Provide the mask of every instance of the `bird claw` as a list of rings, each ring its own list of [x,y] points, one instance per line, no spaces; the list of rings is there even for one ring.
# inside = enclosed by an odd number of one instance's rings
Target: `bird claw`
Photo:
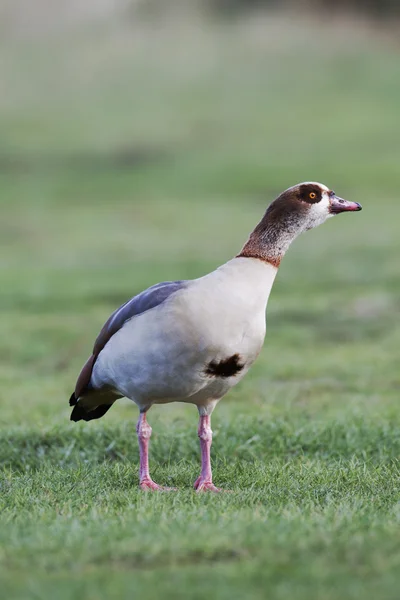
[[[170,491],[177,491],[177,488],[161,486],[155,483],[153,480],[149,479],[145,479],[141,481],[139,485],[141,490],[148,491],[163,491],[161,492]]]
[[[200,476],[196,481],[194,485],[194,489],[198,492],[206,491],[210,491],[216,493],[223,492],[224,490],[220,488],[218,488],[211,482],[213,481],[203,480]]]

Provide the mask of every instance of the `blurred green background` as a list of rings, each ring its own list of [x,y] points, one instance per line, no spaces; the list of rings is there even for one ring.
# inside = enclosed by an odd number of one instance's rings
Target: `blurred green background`
[[[122,1],[38,2],[17,1],[0,3],[0,200],[1,204],[0,429],[0,576],[7,598],[131,598],[134,593],[149,597],[217,598],[397,598],[400,581],[399,479],[400,215],[400,53],[397,3],[279,3]],[[151,459],[156,480],[182,489],[174,496],[145,496],[137,491],[136,408],[123,401],[99,422],[71,425],[67,399],[101,325],[118,305],[154,282],[201,276],[236,254],[272,199],[288,186],[307,180],[322,181],[342,196],[364,205],[360,214],[340,216],[297,240],[284,260],[269,301],[265,349],[247,378],[222,401],[213,415],[215,481],[235,492],[224,496],[196,496],[190,489],[199,469],[196,410],[179,404],[153,409],[148,416],[153,428]]]

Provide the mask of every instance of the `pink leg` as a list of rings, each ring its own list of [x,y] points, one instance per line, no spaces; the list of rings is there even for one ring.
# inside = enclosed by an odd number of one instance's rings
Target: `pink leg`
[[[137,425],[136,429],[138,437],[140,454],[139,483],[139,485],[142,490],[163,491],[167,491],[173,489],[173,488],[162,487],[157,484],[151,479],[149,471],[149,460],[148,455],[149,441],[151,436],[152,430],[146,419],[146,413],[141,413]]]
[[[200,417],[198,432],[198,435],[200,439],[201,455],[201,474],[194,484],[194,488],[199,492],[209,490],[209,491],[218,492],[223,491],[212,484],[212,474],[210,456],[210,452],[212,441],[212,432],[210,424],[211,418],[209,415],[204,415]]]

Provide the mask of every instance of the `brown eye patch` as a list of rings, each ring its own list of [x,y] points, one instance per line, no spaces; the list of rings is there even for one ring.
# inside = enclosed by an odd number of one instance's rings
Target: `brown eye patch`
[[[311,203],[316,203],[320,201],[322,197],[322,193],[320,188],[313,184],[304,184],[299,187],[299,199],[304,202]]]

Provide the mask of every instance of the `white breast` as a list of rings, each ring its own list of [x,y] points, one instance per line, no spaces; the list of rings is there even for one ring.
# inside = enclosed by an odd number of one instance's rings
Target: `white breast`
[[[265,332],[265,311],[269,295],[276,272],[276,268],[269,264],[256,259],[242,258],[237,258],[224,265],[212,273],[195,281],[190,289],[177,300],[182,303],[182,313],[186,314],[192,327],[196,327],[196,333],[203,341],[204,347],[222,357],[228,357],[230,352],[241,352],[248,354],[258,349],[264,338]]]

